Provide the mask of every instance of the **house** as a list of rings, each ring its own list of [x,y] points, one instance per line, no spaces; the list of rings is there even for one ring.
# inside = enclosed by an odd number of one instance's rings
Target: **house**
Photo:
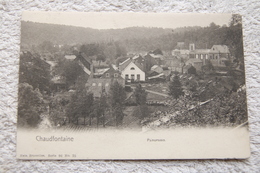
[[[146,72],[142,71],[141,67],[137,65],[137,64],[132,61],[126,61],[125,63],[128,65],[122,64],[121,63],[121,68],[120,67],[119,65],[119,69],[121,69],[121,76],[126,80],[137,81],[145,81],[145,73]],[[124,68],[122,68],[123,65]]]
[[[210,60],[212,62],[213,66],[225,66],[225,61],[233,61],[230,55],[230,53],[229,48],[225,45],[213,45],[211,49],[196,49],[194,42],[189,44],[189,49],[176,49],[172,51],[172,55],[176,57],[176,58],[193,59],[200,59],[205,66],[206,62]]]
[[[228,60],[232,61],[230,54],[230,52],[227,46],[225,45],[213,45],[211,49],[210,50],[209,58],[213,65],[214,66],[225,66],[225,61],[229,61]]]
[[[172,56],[176,57],[177,58],[182,58],[186,59],[189,58],[190,51],[188,50],[184,50],[180,49],[182,50],[176,49],[172,51]]]
[[[93,67],[92,63],[87,57],[85,54],[82,53],[78,55],[74,60],[74,61],[78,62],[79,65],[85,73],[89,75],[93,75]]]
[[[154,71],[158,73],[162,73],[163,72],[163,68],[162,67],[158,65],[155,65],[151,67],[151,71]]]
[[[161,73],[159,73],[155,71],[150,71],[146,73],[146,76],[147,78],[159,75]]]
[[[93,77],[96,78],[100,78],[104,73],[110,69],[111,68],[95,68],[94,71]]]
[[[109,68],[103,72],[103,75],[102,73],[101,78],[121,78],[119,70],[114,65],[110,65],[110,68]]]
[[[111,83],[111,79],[110,78],[106,79],[94,78],[89,78],[88,81],[85,86],[88,92],[94,93],[93,94],[94,98],[102,97],[101,96],[102,94],[107,93],[109,92]]]
[[[110,90],[110,86],[113,82],[117,81],[121,86],[125,87],[125,79],[121,77],[120,73],[116,66],[111,64],[109,68],[99,68],[101,69],[96,68],[95,67],[94,72],[92,76],[91,74],[85,86],[87,87],[88,92],[92,92],[94,96],[94,97],[98,98],[99,97],[103,94],[108,94],[109,90]]]
[[[88,92],[92,92],[94,97],[96,98],[101,97],[102,94],[108,94],[110,89],[111,84],[116,81],[123,87],[125,87],[125,81],[121,76],[117,76],[117,77],[96,78],[89,78],[85,86]]]
[[[168,69],[172,71],[176,71],[182,73],[182,68],[184,65],[182,61],[180,60],[182,59],[178,59],[173,57],[169,57],[165,59],[165,66],[169,68]]]
[[[150,56],[153,57],[156,62],[157,65],[162,65],[164,62],[164,56],[160,54],[157,54],[149,53]]]
[[[66,89],[66,80],[65,78],[61,76],[55,75],[51,80],[51,87],[53,91],[58,91]]]

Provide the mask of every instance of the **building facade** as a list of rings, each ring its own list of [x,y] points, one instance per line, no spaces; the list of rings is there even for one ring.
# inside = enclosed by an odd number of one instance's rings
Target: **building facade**
[[[138,81],[145,81],[145,72],[141,70],[141,68],[137,66],[134,62],[130,62],[124,69],[122,69],[121,73],[121,77],[125,79],[125,80]]]

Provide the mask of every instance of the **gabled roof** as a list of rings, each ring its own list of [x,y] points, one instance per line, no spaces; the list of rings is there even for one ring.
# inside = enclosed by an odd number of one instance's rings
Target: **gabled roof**
[[[149,55],[156,59],[158,58],[161,59],[163,58],[163,55],[159,54],[156,55],[152,53],[149,53]]]
[[[77,60],[81,62],[86,68],[90,69],[91,62],[88,58],[84,53],[82,53],[78,55],[75,60]]]
[[[211,49],[196,49],[192,51],[190,51],[191,55],[192,53],[201,54],[207,54],[211,52]]]
[[[229,50],[228,46],[224,45],[213,45],[211,49],[211,51],[215,52],[224,53],[230,53]]]
[[[102,75],[103,74],[111,68],[102,68],[100,69],[96,68],[95,71],[95,75]]]
[[[151,70],[155,70],[157,68],[161,66],[158,65],[153,65],[151,68]]]
[[[91,74],[91,62],[88,60],[86,55],[84,54],[79,54],[74,61],[77,61],[80,66],[84,71],[86,73],[89,75]]]
[[[186,65],[190,64],[191,63],[203,63],[202,60],[196,58],[192,58],[186,61]]]
[[[122,71],[128,67],[130,63],[131,64],[132,63],[136,65],[139,69],[143,71],[142,69],[143,69],[142,65],[139,63],[138,62],[138,61],[133,62],[134,60],[130,58],[127,59],[123,62],[119,64],[119,69]],[[139,58],[138,56],[136,59]]]
[[[112,64],[111,63],[111,67],[115,70],[118,70],[118,67],[116,65]]]
[[[149,76],[154,76],[160,74],[158,72],[154,71],[148,71],[147,74]]]
[[[129,66],[132,64],[133,64],[142,71],[143,71],[142,68],[141,68],[137,65],[138,64],[131,61],[130,62],[124,69],[121,70],[123,71]]]
[[[131,62],[131,59],[129,58],[127,59],[121,63],[119,63],[119,70],[123,71]]]

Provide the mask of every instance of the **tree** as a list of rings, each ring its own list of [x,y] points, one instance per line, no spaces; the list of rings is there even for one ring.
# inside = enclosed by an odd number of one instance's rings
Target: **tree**
[[[107,98],[108,97],[104,94],[101,94],[101,97],[94,102],[94,109],[95,115],[97,119],[97,128],[99,125],[101,119],[102,123],[103,127],[105,127],[105,113],[108,107]]]
[[[55,125],[65,125],[66,121],[66,105],[67,107],[70,102],[70,96],[63,93],[59,93],[52,97],[51,98],[49,105],[50,113],[50,118],[51,122]]]
[[[92,119],[94,116],[94,100],[93,93],[88,93],[85,87],[86,79],[85,80],[84,76],[79,76],[76,82],[75,86],[76,90],[72,95],[70,101],[70,102],[67,107],[66,114],[69,119],[69,121],[72,120],[78,125],[79,124],[78,121],[80,117],[83,117],[84,119],[84,125],[86,125],[86,118],[89,118],[89,124],[91,127],[92,123]]]
[[[136,87],[135,91],[134,92],[135,99],[137,106],[134,112],[134,115],[139,117],[140,120],[142,120],[149,115],[148,108],[148,106],[146,104],[147,94],[145,90],[143,89],[141,84],[138,84]]]
[[[203,67],[202,65],[202,71],[203,75],[206,74],[208,74],[214,72],[215,69],[210,60],[206,61],[206,63]]]
[[[55,47],[51,41],[46,41],[42,42],[39,46],[40,51],[44,52],[48,52],[53,53],[59,50],[58,49],[58,48]]]
[[[193,66],[191,66],[188,70],[188,74],[194,74],[195,76],[196,72],[196,68]]]
[[[232,14],[232,16],[229,23],[229,26],[239,25],[240,24],[241,26],[242,22],[242,16],[238,14]]]
[[[99,67],[100,65],[101,62],[105,62],[106,58],[107,57],[103,54],[98,54],[96,60],[97,61],[99,62]]]
[[[210,28],[211,28],[215,29],[220,27],[221,26],[217,25],[213,22],[211,23],[210,24]]]
[[[158,55],[158,54],[163,55],[163,53],[161,49],[158,48],[152,52],[153,54]]]
[[[45,111],[45,107],[42,94],[40,93],[38,89],[33,89],[33,87],[27,83],[20,83],[19,86],[18,105],[18,125],[21,126],[26,126],[35,127],[40,123],[41,119],[40,115]]]
[[[134,94],[136,102],[137,105],[141,105],[146,104],[146,100],[147,94],[145,90],[143,89],[141,84],[137,84],[135,89]]]
[[[169,88],[169,95],[173,97],[172,98],[177,100],[180,96],[184,95],[184,93],[182,89],[182,85],[180,81],[179,82],[179,78],[176,74],[171,82],[170,81]]]
[[[75,84],[79,76],[83,76],[84,75],[84,71],[82,69],[76,61],[71,61],[64,59],[60,59],[58,63],[60,65],[55,66],[54,71],[55,75],[61,76],[65,78],[66,82],[66,84],[67,88]]]
[[[100,53],[99,45],[97,44],[84,44],[86,45],[82,45],[80,48],[80,52],[82,52],[86,54],[88,56],[93,56],[98,54],[99,53]]]
[[[112,111],[114,117],[115,115],[116,121],[116,126],[118,126],[122,123],[124,115],[123,112],[124,108],[124,104],[126,96],[124,89],[117,81],[115,81],[111,84],[110,91],[110,104]]]
[[[39,55],[30,53],[31,52],[23,52],[20,56],[20,65],[19,74],[20,72],[19,79],[19,83],[27,83],[33,87],[34,89],[38,88],[41,91],[49,91],[50,75],[50,65],[41,59]]]

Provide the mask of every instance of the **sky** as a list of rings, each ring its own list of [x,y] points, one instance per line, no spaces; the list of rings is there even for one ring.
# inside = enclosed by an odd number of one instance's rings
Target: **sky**
[[[218,13],[205,14],[199,13],[122,13],[92,12],[87,13],[79,12],[46,12],[29,11],[23,12],[22,19],[24,21],[29,21],[42,23],[46,23],[68,25],[74,26],[87,27],[97,29],[115,29],[140,26],[138,27],[153,27],[172,28],[172,29],[180,27],[189,26],[208,26],[212,21],[216,24],[221,26],[225,24],[228,25],[231,18],[232,14]]]

